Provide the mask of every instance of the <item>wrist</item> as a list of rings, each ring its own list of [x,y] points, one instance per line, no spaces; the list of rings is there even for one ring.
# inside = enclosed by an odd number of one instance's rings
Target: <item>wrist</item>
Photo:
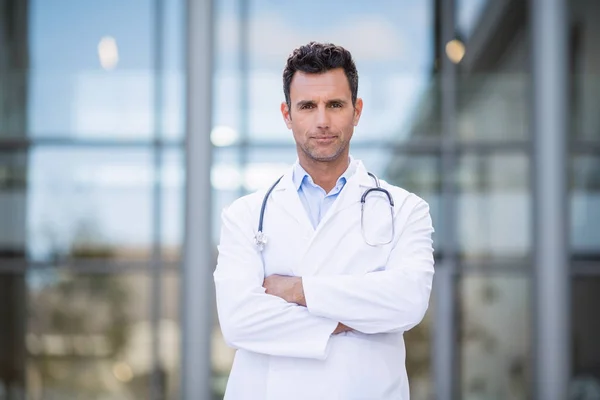
[[[303,287],[302,278],[298,277],[295,282],[294,285],[294,302],[299,305],[304,306],[306,306],[306,304]]]

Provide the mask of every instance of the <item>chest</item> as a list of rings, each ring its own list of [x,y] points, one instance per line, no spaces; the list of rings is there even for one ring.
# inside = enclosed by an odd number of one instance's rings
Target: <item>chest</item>
[[[357,201],[338,211],[333,207],[314,230],[311,225],[304,209],[288,210],[284,207],[278,206],[271,207],[269,215],[265,215],[265,232],[268,236],[268,243],[262,253],[265,275],[278,274],[296,276],[350,274],[363,274],[385,266],[395,239],[393,218],[388,203],[368,203],[361,211],[361,203]]]

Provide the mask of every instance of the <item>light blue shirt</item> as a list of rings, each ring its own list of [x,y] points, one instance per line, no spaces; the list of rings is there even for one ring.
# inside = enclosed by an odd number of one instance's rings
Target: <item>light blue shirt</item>
[[[349,166],[345,172],[339,177],[334,188],[328,193],[322,188],[314,183],[313,179],[302,167],[298,161],[295,163],[293,171],[293,181],[298,193],[300,199],[306,211],[313,228],[316,229],[319,223],[329,210],[348,180],[356,170],[356,165],[351,158]]]

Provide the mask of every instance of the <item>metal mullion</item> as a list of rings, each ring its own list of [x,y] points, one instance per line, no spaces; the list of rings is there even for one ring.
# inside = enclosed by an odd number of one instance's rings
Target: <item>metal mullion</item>
[[[568,122],[568,18],[566,0],[533,0],[530,5],[533,91],[532,117],[534,137],[533,168],[533,183],[534,249],[535,262],[533,285],[534,313],[533,367],[534,398],[543,400],[564,399],[568,397],[571,364],[570,313],[570,271],[568,267],[568,235],[566,157]]]
[[[163,162],[161,141],[162,135],[162,127],[164,70],[163,66],[164,44],[164,0],[154,0],[154,15],[153,24],[155,31],[154,41],[155,45],[154,54],[154,73],[153,130],[154,134],[152,143],[153,157],[153,164],[152,217],[152,246],[150,267],[151,267],[150,299],[151,347],[151,361],[150,400],[162,400],[164,392],[164,379],[161,379],[162,364],[160,356],[160,346],[161,342],[160,327],[162,296],[162,276],[161,265],[162,257],[161,244],[162,222],[162,170]]]
[[[441,146],[442,213],[444,220],[442,236],[442,250],[444,254],[444,262],[437,267],[437,291],[435,315],[435,328],[432,333],[434,346],[433,361],[435,392],[438,399],[445,400],[451,400],[457,397],[457,389],[460,376],[456,355],[457,337],[456,321],[457,311],[456,295],[457,263],[456,223],[455,219],[456,211],[455,199],[456,195],[454,172],[456,165],[456,144],[457,140],[456,121],[457,100],[456,95],[456,66],[445,56],[445,44],[454,38],[455,24],[455,0],[442,0],[436,11],[440,13],[441,33],[437,51],[441,60],[441,118],[443,130]]]
[[[213,154],[210,133],[212,126],[214,38],[214,0],[186,0],[186,50],[186,126],[185,227],[180,310],[181,314],[182,339],[181,344],[181,399],[186,400],[207,400],[212,398],[211,371],[211,358],[210,353],[214,306],[214,283],[212,276],[214,262],[211,232],[212,220],[212,188],[210,178]]]

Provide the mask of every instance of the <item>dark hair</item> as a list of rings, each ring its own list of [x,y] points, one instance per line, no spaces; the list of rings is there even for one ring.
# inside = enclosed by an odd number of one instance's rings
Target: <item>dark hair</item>
[[[290,87],[293,76],[298,70],[307,73],[324,73],[330,70],[338,68],[343,68],[349,84],[352,96],[352,103],[354,106],[357,98],[358,84],[358,73],[350,52],[342,47],[329,43],[323,43],[311,42],[294,50],[288,58],[283,74],[283,87],[286,102],[291,109],[290,91]]]

